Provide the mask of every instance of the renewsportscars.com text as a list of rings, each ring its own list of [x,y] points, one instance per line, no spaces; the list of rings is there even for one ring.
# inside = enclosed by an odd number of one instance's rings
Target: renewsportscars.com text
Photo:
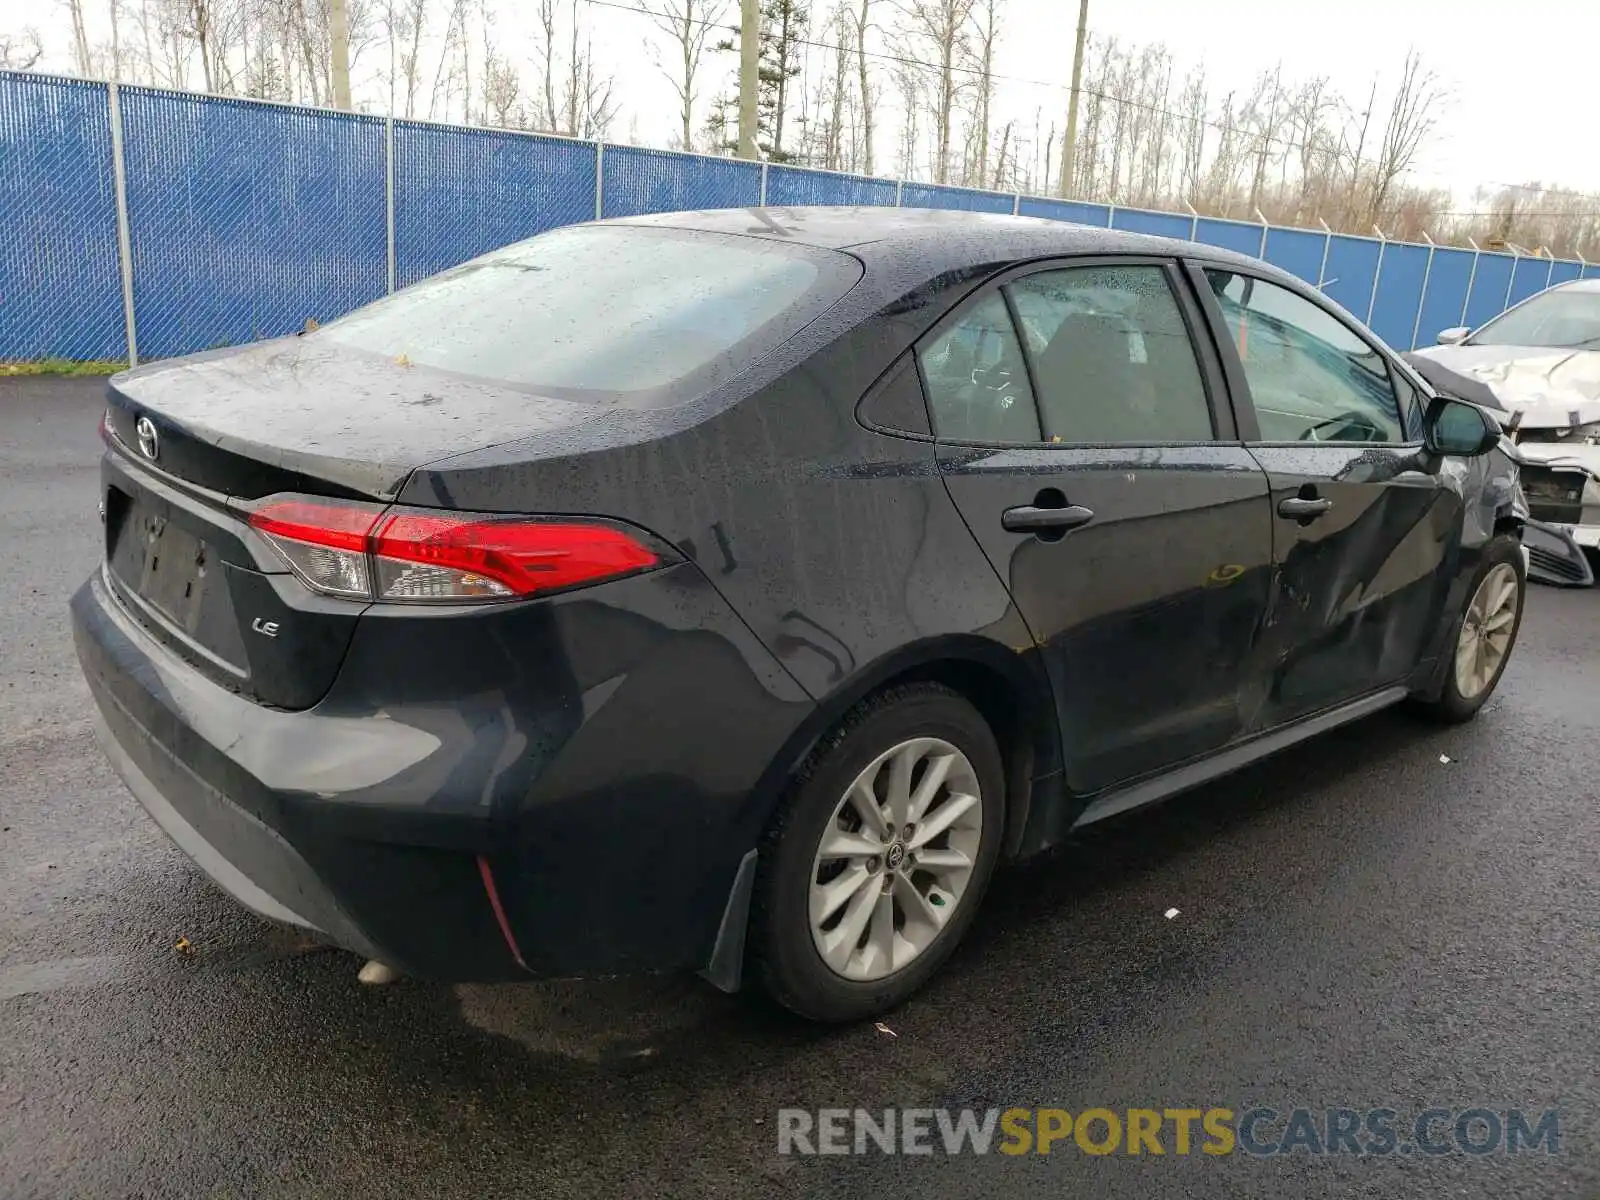
[[[1279,1109],[1269,1108],[1090,1108],[1076,1112],[1050,1107],[962,1108],[844,1109],[779,1109],[777,1153],[789,1155],[943,1154],[986,1154],[1187,1155],[1272,1157],[1283,1154],[1379,1156],[1508,1155],[1562,1152],[1559,1109],[1428,1108],[1408,1115],[1389,1108],[1336,1107]]]

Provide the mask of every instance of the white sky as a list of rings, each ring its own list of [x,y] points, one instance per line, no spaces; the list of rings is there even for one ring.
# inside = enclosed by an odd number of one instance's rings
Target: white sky
[[[1229,89],[1247,91],[1258,73],[1281,62],[1286,83],[1326,74],[1339,94],[1362,103],[1375,75],[1380,78],[1380,113],[1409,46],[1419,48],[1448,91],[1440,125],[1419,161],[1414,182],[1450,187],[1459,201],[1469,201],[1474,186],[1539,181],[1600,192],[1600,160],[1585,132],[1594,97],[1586,56],[1600,41],[1600,0],[1345,0],[1313,4],[1305,0],[1090,0],[1090,31],[1132,44],[1163,42],[1176,58],[1177,73],[1204,62],[1214,102]],[[1007,0],[996,73],[1015,78],[999,83],[996,125],[1012,117],[1031,128],[1036,108],[1044,107],[1043,126],[1064,121],[1077,0]],[[612,136],[624,138],[632,128],[645,144],[665,145],[675,124],[676,98],[651,61],[653,28],[645,17],[584,3],[598,59],[614,76],[622,110]],[[70,66],[69,26],[62,0],[0,0],[0,33],[34,25],[43,36],[48,54],[40,67],[64,70]],[[508,53],[533,55],[531,0],[490,0],[497,14],[496,39]],[[707,102],[736,68],[735,54],[715,58],[702,94]],[[88,0],[92,40],[107,36],[104,0]],[[384,51],[374,47],[357,66],[357,82],[377,68]],[[819,17],[811,39],[826,42],[819,16],[830,2],[815,4]],[[879,157],[888,161],[892,138],[879,142]],[[821,52],[813,50],[812,70],[820,70]],[[879,0],[887,22],[892,0]],[[1017,80],[1060,81],[1043,87]],[[727,0],[730,21],[738,0]]]

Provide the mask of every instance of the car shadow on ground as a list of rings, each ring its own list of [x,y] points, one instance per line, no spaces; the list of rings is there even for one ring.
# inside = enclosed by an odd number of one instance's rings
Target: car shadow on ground
[[[960,1087],[963,1077],[1018,1053],[1043,1013],[1070,1011],[1088,1038],[1125,1019],[1128,975],[1205,973],[1217,942],[1168,940],[1153,895],[1200,860],[1211,885],[1225,892],[1275,838],[1306,845],[1304,824],[1340,826],[1352,779],[1401,755],[1426,753],[1427,728],[1405,713],[1388,713],[1360,722],[1150,811],[1129,815],[996,879],[975,934],[928,989],[883,1022],[829,1029],[807,1025],[753,996],[727,997],[695,979],[665,978],[456,987],[407,981],[373,989],[356,983],[357,959],[238,913],[211,945],[149,965],[155,977],[130,988],[108,1016],[108,1033],[147,1038],[149,1028],[182,1028],[185,1052],[212,1065],[200,1086],[216,1089],[230,1107],[311,1105],[340,1127],[359,1113],[364,1141],[405,1148],[396,1167],[423,1171],[439,1186],[458,1168],[459,1150],[553,1154],[604,1179],[647,1168],[665,1182],[684,1169],[659,1142],[663,1130],[693,1130],[701,1161],[768,1151],[775,1109],[787,1105],[930,1103]],[[1397,834],[1371,822],[1373,812],[1405,813],[1387,797],[1364,801],[1361,837],[1310,839],[1317,853],[1296,865],[1302,872],[1331,873],[1367,839]],[[209,887],[195,887],[180,899],[199,929],[231,903]],[[617,1142],[615,1130],[655,1129],[656,1133]],[[338,1168],[307,1160],[313,1172]],[[789,1166],[767,1154],[778,1174]]]

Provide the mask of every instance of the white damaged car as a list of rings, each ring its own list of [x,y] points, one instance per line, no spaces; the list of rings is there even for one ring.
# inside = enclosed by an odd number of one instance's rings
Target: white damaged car
[[[1536,294],[1474,330],[1453,327],[1438,334],[1439,345],[1404,356],[1437,388],[1495,410],[1519,455],[1521,481],[1533,520],[1562,533],[1592,553],[1600,549],[1600,279],[1568,281]],[[1534,543],[1533,568],[1552,582],[1579,584],[1593,582],[1589,565],[1562,554],[1563,563],[1550,564]]]

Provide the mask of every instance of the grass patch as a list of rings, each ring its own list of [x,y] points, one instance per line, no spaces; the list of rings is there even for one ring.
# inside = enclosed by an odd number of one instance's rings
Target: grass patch
[[[94,360],[82,361],[52,358],[42,360],[22,362],[0,362],[0,377],[35,376],[101,376],[113,374],[126,369],[128,365],[126,361],[116,360]]]

